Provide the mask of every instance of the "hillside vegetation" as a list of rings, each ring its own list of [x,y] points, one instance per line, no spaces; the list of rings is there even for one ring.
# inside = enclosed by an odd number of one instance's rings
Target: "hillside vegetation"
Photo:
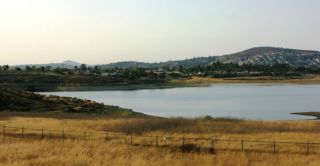
[[[100,66],[103,68],[124,67],[122,68],[139,67],[173,67],[177,67],[181,66],[186,68],[191,67],[201,66],[205,66],[215,62],[228,63],[242,64],[261,65],[272,65],[276,63],[281,64],[287,64],[293,67],[319,67],[320,63],[320,51],[303,50],[282,48],[270,47],[257,47],[246,50],[232,54],[220,56],[214,56],[194,58],[183,60],[168,61],[164,62],[157,63],[153,63],[133,62],[135,61],[127,62],[123,62],[113,63]]]
[[[78,88],[81,89],[81,87],[92,87],[96,86],[106,87],[108,86],[112,88],[113,87],[132,85],[152,84],[165,83],[167,80],[153,79],[141,80],[137,79],[133,79],[114,77],[95,75],[91,74],[75,75],[64,75],[52,73],[34,73],[22,72],[20,73],[0,73],[0,88],[4,88],[17,89],[29,91],[58,91],[62,89],[65,90],[73,89],[77,90]]]
[[[265,65],[270,65],[275,63],[282,64],[287,64],[291,66],[298,67],[319,67],[320,63],[320,52],[316,51],[303,50],[291,49],[282,48],[266,47],[259,47],[250,49],[237,53],[223,56],[219,58],[219,61],[226,63],[248,64]]]
[[[143,114],[136,113],[131,110],[122,108],[115,106],[104,105],[104,104],[89,100],[84,100],[75,98],[67,97],[54,96],[50,95],[51,96],[42,95],[30,92],[23,91],[17,90],[3,89],[3,87],[0,91],[0,111],[11,111],[34,112],[64,112],[85,113],[92,114],[129,115],[141,115]]]
[[[215,62],[228,63],[242,64],[263,65],[272,65],[276,63],[283,64],[287,64],[293,67],[319,67],[320,61],[320,51],[304,50],[283,48],[271,47],[255,47],[243,51],[231,54],[219,56],[198,57],[182,60],[172,60],[161,62],[147,63],[143,62],[131,61],[125,61],[106,64],[96,66],[103,69],[117,68],[126,68],[139,67],[146,68],[177,67],[181,66],[185,68],[200,66],[205,66]],[[13,67],[27,68],[25,66],[33,66],[38,67],[42,66],[47,67],[49,66],[54,69],[57,68],[62,68],[73,69],[75,66],[80,67],[81,64],[76,62],[70,61],[66,61],[61,63],[37,64],[23,65],[17,65]]]

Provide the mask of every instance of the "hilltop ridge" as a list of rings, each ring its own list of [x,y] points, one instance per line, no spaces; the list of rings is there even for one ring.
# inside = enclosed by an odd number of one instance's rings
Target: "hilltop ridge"
[[[242,64],[250,64],[271,65],[277,63],[287,64],[294,67],[307,67],[318,66],[319,68],[320,62],[320,52],[311,50],[304,50],[292,49],[272,47],[257,47],[253,48],[236,53],[222,56],[218,58],[219,61],[225,63],[236,63],[241,65]]]
[[[122,68],[141,67],[146,68],[177,67],[181,66],[183,67],[187,67],[206,66],[218,61],[224,63],[247,64],[271,65],[276,64],[287,64],[293,67],[320,67],[320,52],[312,50],[304,50],[284,48],[274,47],[255,47],[246,50],[231,54],[224,55],[220,56],[216,56],[198,57],[188,59],[180,60],[172,60],[160,62],[155,62],[151,63],[135,61],[123,61],[105,64],[95,65],[86,65],[89,66],[98,66],[103,69],[112,68],[119,67],[117,68]],[[76,66],[80,67],[81,63],[69,60],[59,63],[39,64],[33,65],[32,64],[26,65],[16,65],[13,67],[20,67],[25,68],[25,66],[49,66],[52,68],[63,68],[72,69]]]

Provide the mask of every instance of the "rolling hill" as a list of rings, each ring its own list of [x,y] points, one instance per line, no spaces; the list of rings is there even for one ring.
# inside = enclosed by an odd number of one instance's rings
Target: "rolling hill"
[[[46,67],[50,66],[53,69],[59,68],[74,69],[75,66],[78,66],[78,68],[81,64],[77,62],[69,60],[67,60],[65,61],[60,63],[56,63],[40,64],[30,64],[16,65],[12,66],[12,68],[19,67],[23,69],[27,68],[26,67],[26,66],[33,67],[31,66],[39,67],[43,66]]]
[[[320,51],[303,50],[283,48],[271,47],[256,47],[236,53],[227,55],[219,56],[198,57],[189,59],[169,61],[150,63],[141,62],[133,61],[125,61],[106,64],[96,65],[103,69],[114,68],[114,67],[123,68],[138,67],[149,68],[172,67],[176,67],[180,66],[187,67],[204,66],[209,65],[214,62],[230,63],[243,64],[251,64],[268,65],[272,65],[276,63],[287,64],[293,67],[313,67],[320,68]],[[70,60],[60,63],[55,63],[32,65],[27,66],[51,66],[51,68],[65,68],[72,69],[76,66],[80,66],[82,64]],[[20,67],[24,68],[28,65],[19,65],[13,67]],[[89,66],[95,66],[93,65],[86,65]]]
[[[224,63],[250,64],[272,65],[272,64],[276,63],[289,64],[290,66],[297,67],[319,67],[320,63],[320,52],[316,51],[301,50],[291,49],[280,48],[268,47],[258,47],[250,49],[237,53],[223,56],[218,58],[218,60]]]
[[[276,63],[287,64],[293,67],[320,67],[320,52],[316,51],[302,50],[282,48],[270,47],[256,47],[247,50],[232,54],[220,56],[199,57],[190,59],[173,61],[169,61],[157,63],[130,62],[121,62],[103,65],[101,65],[102,68],[123,67],[121,68],[136,67],[176,67],[181,66],[186,67],[205,66],[210,64],[214,62],[231,63],[242,64],[248,64],[271,65]]]

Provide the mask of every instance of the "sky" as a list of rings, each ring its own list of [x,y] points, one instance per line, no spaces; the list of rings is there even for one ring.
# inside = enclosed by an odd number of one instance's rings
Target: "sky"
[[[0,0],[0,64],[39,64],[53,62],[61,62],[67,60],[73,60],[81,63],[94,64],[101,64],[120,61],[133,61],[155,62],[203,56],[228,54],[259,46],[268,46],[314,50],[320,50],[320,0],[270,0],[266,1],[258,0]]]

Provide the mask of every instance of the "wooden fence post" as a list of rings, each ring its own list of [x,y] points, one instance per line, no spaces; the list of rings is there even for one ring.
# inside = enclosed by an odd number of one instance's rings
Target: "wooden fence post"
[[[107,131],[106,136],[106,141],[110,140],[109,139],[109,133]]]
[[[61,134],[63,141],[64,139],[64,129],[62,129]]]
[[[21,131],[21,137],[24,138],[24,128],[22,126]]]
[[[276,143],[274,139],[273,146],[273,151],[275,154],[276,150]]]
[[[182,149],[184,152],[185,147],[184,149],[185,143],[185,138],[183,136],[182,141]]]
[[[131,146],[133,143],[133,133],[131,131],[130,142]]]
[[[156,147],[158,147],[158,136],[156,136]]]
[[[211,138],[211,149],[214,150],[214,140],[215,139]]]
[[[44,129],[42,129],[41,132],[41,139],[44,139]]]
[[[6,126],[4,124],[3,129],[3,138],[5,141],[6,135]]]
[[[306,147],[307,149],[307,156],[309,153],[309,142],[308,142]]]
[[[242,148],[241,146],[242,152],[244,149],[244,140],[242,139],[241,144]]]

